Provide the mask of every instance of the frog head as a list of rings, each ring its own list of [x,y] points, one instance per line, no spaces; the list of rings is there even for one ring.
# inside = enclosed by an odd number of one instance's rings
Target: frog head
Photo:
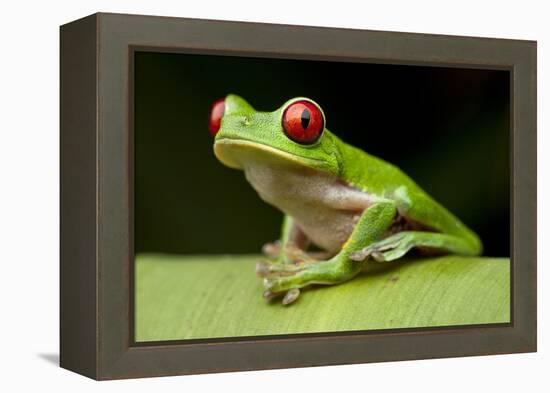
[[[231,168],[242,169],[255,165],[298,166],[328,172],[337,176],[339,170],[336,137],[325,128],[325,116],[319,105],[309,98],[299,97],[290,99],[273,112],[256,111],[249,103],[239,96],[231,94],[214,102],[212,108],[209,127],[211,132],[215,137],[214,152],[219,161]]]

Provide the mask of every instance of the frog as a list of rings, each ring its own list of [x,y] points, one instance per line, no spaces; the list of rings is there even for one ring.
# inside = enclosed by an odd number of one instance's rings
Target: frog
[[[243,98],[233,93],[213,102],[210,115],[209,130],[214,137],[213,152],[218,161],[227,167],[243,171],[246,179],[262,200],[280,210],[283,216],[279,239],[263,246],[265,258],[256,264],[256,273],[263,281],[263,297],[269,300],[282,297],[282,305],[288,305],[296,301],[305,288],[341,284],[354,278],[369,265],[402,260],[411,250],[429,254],[454,254],[466,256],[480,255],[483,249],[482,242],[477,234],[421,187],[399,167],[346,142],[326,128],[326,116],[320,105],[311,98],[297,97],[288,100],[275,111],[257,111]]]

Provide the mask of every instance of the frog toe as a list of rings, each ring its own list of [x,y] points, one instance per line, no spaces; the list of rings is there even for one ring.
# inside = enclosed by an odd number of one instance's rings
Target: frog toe
[[[380,241],[382,242],[375,243],[358,251],[350,253],[349,258],[354,261],[360,262],[368,259],[372,259],[377,262],[385,262],[392,261],[401,257],[406,254],[410,247],[408,244],[397,242],[388,242]]]
[[[283,298],[282,303],[285,306],[290,304],[296,301],[300,294],[300,289],[296,288],[293,288],[286,292],[286,293]]]
[[[301,267],[296,265],[277,263],[267,261],[262,261],[257,263],[255,268],[256,274],[260,277],[268,277],[276,275],[284,276],[287,275],[291,275],[300,270],[301,270]]]
[[[269,301],[281,295],[281,293],[279,293],[273,292],[269,290],[265,290],[263,293],[263,298],[268,301]]]
[[[257,276],[261,277],[265,277],[270,274],[271,271],[270,264],[269,264],[265,262],[259,262],[256,264],[255,271]]]
[[[359,262],[366,260],[370,258],[378,262],[382,262],[389,261],[395,259],[396,251],[400,249],[401,243],[394,239],[391,241],[382,240],[372,244],[358,251],[353,252],[349,254],[349,259],[354,261]]]
[[[287,245],[283,251],[284,258],[288,261],[294,264],[310,263],[317,261],[312,256],[302,249],[293,245]]]
[[[293,288],[287,291],[275,292],[268,290],[264,291],[263,296],[265,300],[270,301],[276,298],[283,297],[282,302],[281,300],[282,305],[286,306],[296,301],[300,294],[300,289],[296,288]]]
[[[276,258],[280,253],[281,247],[280,242],[281,241],[277,240],[276,241],[269,243],[264,244],[262,248],[262,250],[263,254],[267,256],[269,258]]]

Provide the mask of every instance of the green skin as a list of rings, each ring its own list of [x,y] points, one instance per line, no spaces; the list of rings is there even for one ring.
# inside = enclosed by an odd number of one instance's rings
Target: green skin
[[[446,209],[432,198],[397,167],[343,142],[326,128],[318,141],[311,145],[298,144],[287,137],[282,126],[282,115],[285,108],[294,101],[308,99],[301,97],[290,100],[273,112],[258,112],[238,95],[228,95],[225,100],[225,111],[214,144],[215,155],[224,165],[244,171],[247,179],[265,201],[285,212],[280,241],[264,246],[264,252],[271,258],[258,264],[256,273],[263,278],[266,299],[282,295],[284,305],[295,301],[302,288],[315,284],[332,285],[350,280],[362,271],[368,261],[387,262],[397,260],[413,248],[438,252],[475,256],[481,253],[482,245],[477,235]],[[315,244],[322,252],[308,252],[308,246]]]

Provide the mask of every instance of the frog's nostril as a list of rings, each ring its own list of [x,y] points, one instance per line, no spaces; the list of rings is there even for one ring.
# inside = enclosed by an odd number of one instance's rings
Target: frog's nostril
[[[225,111],[225,98],[221,98],[214,101],[211,108],[209,123],[209,130],[211,135],[215,136],[219,130],[221,125],[221,121]]]

